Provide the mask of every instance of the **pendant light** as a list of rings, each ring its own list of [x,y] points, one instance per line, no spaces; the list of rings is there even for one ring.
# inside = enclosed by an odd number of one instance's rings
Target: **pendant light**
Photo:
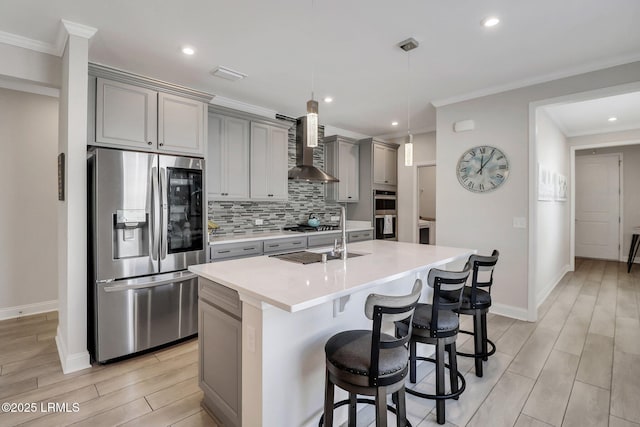
[[[307,123],[306,130],[307,128],[306,143],[307,147],[318,147],[318,102],[314,100],[314,88],[315,60],[312,56],[312,73],[311,84],[312,88],[311,93],[311,99],[307,103]],[[314,0],[311,0],[311,24],[310,28],[314,29],[315,14],[314,13]],[[311,49],[310,52],[315,56],[317,49]]]
[[[410,51],[418,47],[419,43],[413,38],[410,38],[399,43],[399,47],[407,53],[407,74],[408,72],[407,81],[407,139],[404,145],[405,153],[405,166],[413,166],[413,137],[410,126],[410,87]]]

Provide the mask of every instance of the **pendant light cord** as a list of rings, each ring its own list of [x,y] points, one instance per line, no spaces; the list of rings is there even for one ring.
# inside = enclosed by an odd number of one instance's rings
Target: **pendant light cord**
[[[315,0],[311,0],[311,23],[310,27],[311,41],[310,45],[312,46],[311,53],[312,51],[312,61],[311,94],[311,100],[314,100],[314,92],[315,86],[314,88],[315,76],[315,58],[314,56],[317,50],[317,46],[315,46],[315,38],[313,34],[315,26],[315,19],[314,6]]]
[[[411,133],[410,128],[410,59],[411,51],[407,52],[407,74],[408,72],[407,81],[407,134],[410,135]]]

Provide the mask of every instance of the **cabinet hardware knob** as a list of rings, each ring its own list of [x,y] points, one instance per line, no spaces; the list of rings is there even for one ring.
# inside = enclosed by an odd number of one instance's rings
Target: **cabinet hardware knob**
[[[163,143],[159,143],[159,146],[163,146],[165,144]],[[385,182],[386,182],[386,181],[385,180]]]
[[[152,142],[150,141],[149,140],[148,145],[152,145]]]

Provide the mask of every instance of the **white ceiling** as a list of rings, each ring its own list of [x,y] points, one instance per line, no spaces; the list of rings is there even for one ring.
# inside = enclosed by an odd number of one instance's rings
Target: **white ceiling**
[[[640,92],[629,93],[578,102],[549,106],[544,108],[563,133],[568,137],[596,134],[636,129],[640,129]],[[618,119],[612,123],[607,120],[613,116]]]
[[[55,43],[61,18],[99,29],[90,44],[90,60],[273,110],[293,117],[304,115],[306,102],[310,97],[312,70],[315,66],[315,98],[333,95],[333,104],[320,103],[320,123],[370,135],[384,135],[407,129],[407,84],[411,89],[411,125],[413,130],[435,129],[435,110],[430,102],[461,99],[471,93],[479,94],[583,72],[640,59],[640,0],[484,0],[396,0],[315,0],[313,19],[310,0],[195,0],[173,1],[139,0],[2,0],[0,7],[0,30],[48,43]],[[208,72],[220,64],[249,75],[244,81],[231,82],[210,76]],[[396,44],[409,37],[417,38],[421,46],[411,53],[411,74],[407,73],[407,55]],[[480,26],[481,19],[495,13],[503,22],[489,30]],[[197,49],[194,57],[184,57],[179,48],[188,43]],[[391,120],[399,121],[398,129],[391,126]]]

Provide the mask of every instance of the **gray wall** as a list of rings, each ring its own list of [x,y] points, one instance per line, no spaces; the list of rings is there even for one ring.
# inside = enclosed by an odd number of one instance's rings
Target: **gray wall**
[[[316,213],[323,224],[330,223],[330,216],[340,215],[339,204],[329,202],[325,202],[324,184],[289,181],[288,186],[288,202],[217,201],[208,201],[208,219],[215,221],[220,227],[216,234],[223,235],[278,231],[284,226],[291,225],[306,221],[310,213]],[[289,168],[294,167],[296,162],[296,136],[295,121],[289,119],[293,125],[289,132]],[[320,142],[318,147],[314,149],[314,165],[324,169],[324,145]],[[254,225],[256,219],[264,219],[264,224],[260,226]],[[319,133],[322,138],[324,129],[320,128]]]

